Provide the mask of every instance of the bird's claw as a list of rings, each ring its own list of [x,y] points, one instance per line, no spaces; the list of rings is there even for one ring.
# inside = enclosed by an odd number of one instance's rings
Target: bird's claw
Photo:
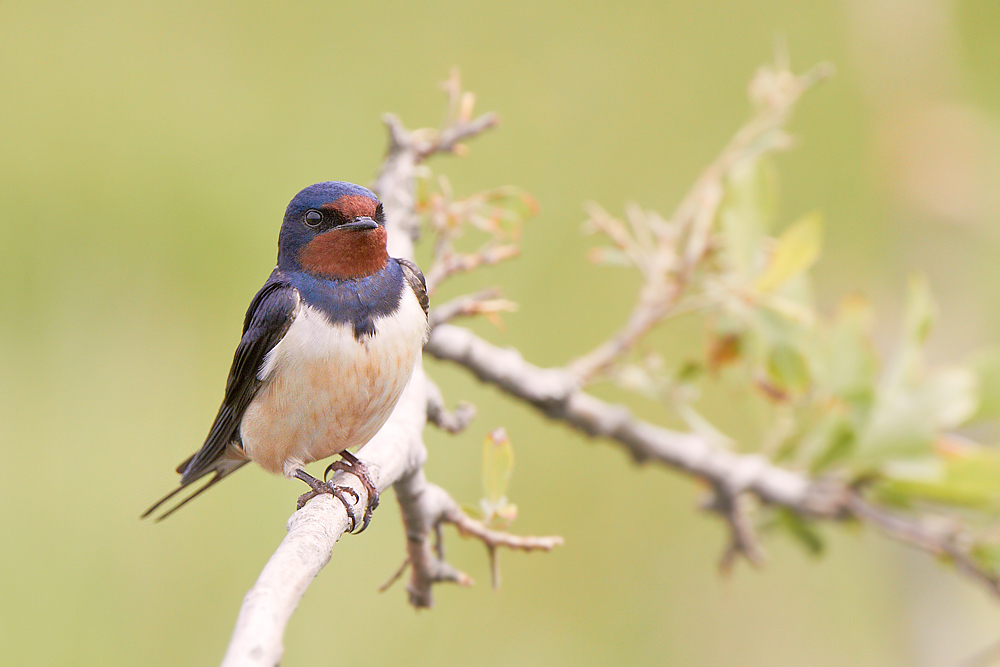
[[[354,508],[360,497],[356,491],[350,487],[334,485],[329,482],[319,480],[309,475],[300,469],[295,475],[310,486],[311,490],[301,495],[297,501],[297,510],[302,509],[308,501],[319,495],[326,494],[332,495],[343,503],[352,523],[349,532],[353,533],[357,525],[358,521]],[[353,501],[347,499],[346,494],[353,496]],[[367,520],[362,528],[367,526]]]
[[[324,478],[328,478],[332,471],[340,470],[355,475],[366,489],[368,501],[364,514],[362,528],[356,532],[360,534],[368,527],[373,513],[379,503],[379,494],[365,464],[347,450],[341,452],[341,458],[328,466],[324,474]],[[357,501],[357,494],[354,495]]]

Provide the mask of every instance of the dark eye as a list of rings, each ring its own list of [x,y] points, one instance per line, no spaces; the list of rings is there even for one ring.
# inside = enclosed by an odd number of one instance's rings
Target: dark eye
[[[317,210],[310,210],[306,212],[304,218],[305,224],[311,227],[317,227],[322,221],[323,217],[321,212]]]

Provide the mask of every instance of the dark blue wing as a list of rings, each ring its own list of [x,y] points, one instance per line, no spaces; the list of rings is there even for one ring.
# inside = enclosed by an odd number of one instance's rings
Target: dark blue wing
[[[300,301],[298,292],[283,280],[276,269],[251,302],[245,318],[242,338],[236,350],[228,378],[224,399],[203,446],[192,456],[180,464],[177,470],[181,474],[180,487],[157,502],[143,516],[147,516],[168,499],[185,487],[213,472],[217,475],[206,485],[193,495],[197,495],[246,463],[246,459],[234,458],[229,450],[230,445],[239,443],[239,425],[246,410],[262,383],[258,376],[258,372],[266,356],[284,336],[298,311]],[[181,505],[195,497],[190,495]],[[179,505],[166,514],[177,509]]]
[[[425,278],[417,265],[410,261],[405,259],[400,258],[395,260],[401,267],[403,274],[409,285],[416,295],[420,304],[426,315],[428,314],[429,302],[426,286]]]

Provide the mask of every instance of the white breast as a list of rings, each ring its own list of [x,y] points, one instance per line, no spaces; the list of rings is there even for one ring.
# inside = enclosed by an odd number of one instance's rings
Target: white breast
[[[303,465],[368,442],[386,421],[412,373],[427,333],[425,316],[413,291],[404,288],[398,310],[392,315],[375,320],[376,335],[356,340],[351,324],[331,324],[321,312],[304,304],[283,338],[267,356],[257,374],[265,382],[243,416],[239,430],[243,445],[250,458],[269,471],[290,476]]]

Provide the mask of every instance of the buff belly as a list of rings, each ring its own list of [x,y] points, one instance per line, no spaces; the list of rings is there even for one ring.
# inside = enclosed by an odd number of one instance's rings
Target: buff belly
[[[246,411],[240,426],[241,441],[248,456],[268,471],[292,476],[303,465],[367,443],[386,422],[409,379],[420,354],[426,333],[426,319],[414,294],[405,289],[396,313],[375,321],[376,335],[356,339],[351,325],[333,324],[320,312],[304,304],[286,334],[269,354],[257,375],[264,383]]]

